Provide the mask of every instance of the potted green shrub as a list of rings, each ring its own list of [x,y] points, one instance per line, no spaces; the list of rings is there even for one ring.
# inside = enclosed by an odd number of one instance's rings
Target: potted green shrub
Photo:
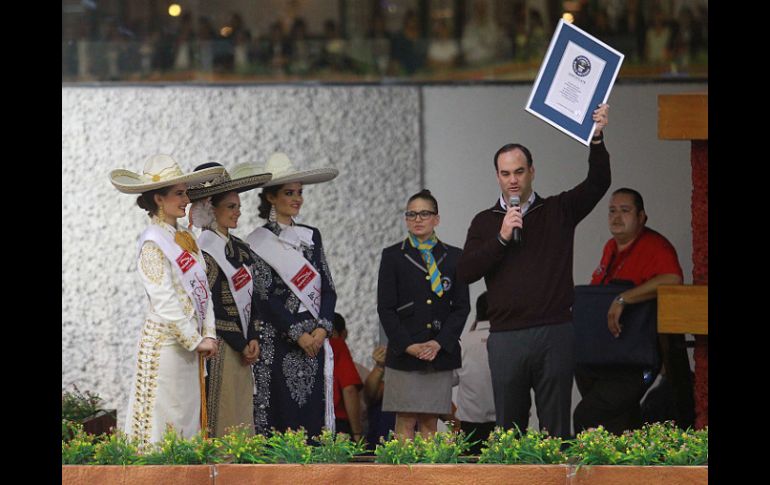
[[[62,416],[63,424],[62,431],[64,440],[66,431],[66,422],[72,422],[82,424],[84,431],[93,435],[110,434],[117,423],[117,414],[115,409],[103,409],[103,400],[99,395],[90,391],[81,392],[76,385],[73,384],[73,391],[62,391]]]

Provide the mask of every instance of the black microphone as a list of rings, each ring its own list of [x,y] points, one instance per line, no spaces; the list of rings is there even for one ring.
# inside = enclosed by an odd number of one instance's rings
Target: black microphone
[[[512,234],[512,241],[517,244],[521,244],[522,234],[522,228],[518,227],[514,227]],[[520,197],[517,195],[511,195],[509,202],[509,207],[520,207]]]

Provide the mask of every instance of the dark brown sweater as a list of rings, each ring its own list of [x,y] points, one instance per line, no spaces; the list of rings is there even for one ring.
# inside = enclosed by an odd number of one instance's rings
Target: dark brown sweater
[[[521,244],[511,243],[504,247],[497,238],[505,212],[498,203],[475,216],[468,231],[464,249],[457,268],[457,278],[469,284],[484,277],[488,293],[488,311],[491,332],[511,330],[568,322],[572,319],[571,310],[574,298],[573,267],[574,232],[578,223],[590,213],[609,188],[611,181],[609,155],[603,143],[590,146],[589,169],[586,179],[572,189],[544,199],[536,194],[535,201],[524,216]]]

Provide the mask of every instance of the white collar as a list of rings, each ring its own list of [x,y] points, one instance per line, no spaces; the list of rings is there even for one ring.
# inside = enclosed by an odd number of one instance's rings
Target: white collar
[[[529,208],[534,202],[536,196],[534,191],[532,191],[528,199],[521,207],[522,216],[527,212]],[[499,203],[502,209],[507,212],[508,207],[507,203],[503,194],[500,195]]]
[[[152,216],[151,221],[151,223],[159,226],[172,234],[175,234],[179,228],[173,226],[162,220],[156,216]]]
[[[229,239],[229,234],[225,234],[222,232],[217,228],[214,231],[217,235],[226,241],[230,240]]]
[[[281,241],[286,243],[298,249],[301,244],[312,248],[314,244],[312,237],[313,233],[312,230],[305,227],[294,225],[287,226],[280,223],[281,231],[278,237]]]

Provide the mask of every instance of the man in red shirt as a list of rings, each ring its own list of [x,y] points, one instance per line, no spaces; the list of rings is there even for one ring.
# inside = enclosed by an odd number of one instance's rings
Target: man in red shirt
[[[344,318],[339,313],[335,313],[333,325],[334,325],[332,336],[329,340],[334,354],[334,406],[336,422],[336,431],[350,434],[353,440],[358,442],[362,437],[362,426],[359,391],[363,385],[345,340],[347,336],[346,323]]]
[[[667,239],[659,233],[645,226],[647,219],[641,194],[634,189],[622,188],[613,192],[610,200],[608,223],[613,238],[606,243],[600,263],[592,277],[591,285],[601,285],[613,282],[631,282],[634,286],[618,295],[609,307],[607,318],[608,331],[617,338],[621,335],[622,329],[620,318],[626,305],[636,304],[656,298],[658,285],[682,285],[683,277],[675,249]],[[576,367],[575,377],[582,399],[575,409],[573,419],[575,432],[601,425],[611,432],[619,434],[628,429],[634,429],[641,426],[640,400],[655,379],[658,369],[647,369],[630,365],[593,366],[581,365]]]

